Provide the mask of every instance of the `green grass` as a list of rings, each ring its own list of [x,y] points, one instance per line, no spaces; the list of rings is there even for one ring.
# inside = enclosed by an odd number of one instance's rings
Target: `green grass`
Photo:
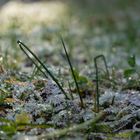
[[[38,3],[35,8],[44,9],[43,5],[51,7],[54,13],[55,18],[53,20],[51,17],[45,18],[30,16],[23,10],[29,9],[33,6],[31,3],[19,5],[24,14],[23,17],[17,13],[8,19],[5,14],[4,17],[0,14],[2,20],[0,32],[0,68],[4,70],[0,70],[0,112],[1,116],[0,123],[0,137],[8,139],[19,137],[15,134],[20,133],[22,137],[34,136],[39,139],[44,138],[56,138],[64,139],[66,138],[79,139],[101,138],[101,134],[105,139],[113,139],[115,135],[119,140],[124,138],[128,139],[139,136],[133,129],[139,121],[138,117],[135,117],[139,109],[140,67],[140,51],[139,46],[140,42],[139,33],[140,24],[139,7],[139,1],[130,2],[130,0],[122,1],[120,0],[116,1],[110,0],[110,4],[104,2],[92,1],[68,1],[55,3],[56,1],[47,2],[42,4]],[[58,34],[62,34],[61,40],[59,39]],[[17,120],[22,124],[18,127]],[[1,13],[4,14],[4,6]],[[48,133],[49,130],[52,129],[52,133]],[[47,132],[47,135],[41,135]],[[47,15],[40,14],[45,17]],[[29,43],[29,47],[25,45]],[[29,126],[26,122],[30,122]],[[23,42],[19,41],[16,40],[23,40]],[[63,42],[65,41],[67,45]],[[71,72],[70,75],[69,68]]]
[[[47,79],[49,77],[45,74],[48,73],[48,74],[52,79],[58,86],[64,94],[67,100],[68,99],[69,99],[67,94],[64,90],[62,86],[59,84],[58,79],[56,79],[52,73],[53,72],[50,72],[48,68],[42,63],[44,62],[41,62],[41,60],[28,48],[25,44],[20,41],[18,41],[16,42],[20,45],[19,46],[21,49],[26,55],[33,63],[44,75]],[[40,68],[36,62],[37,61],[41,66],[41,68],[42,66],[44,70],[45,68],[46,73]],[[28,52],[36,59],[34,60],[29,56]],[[27,49],[27,53],[26,51]]]

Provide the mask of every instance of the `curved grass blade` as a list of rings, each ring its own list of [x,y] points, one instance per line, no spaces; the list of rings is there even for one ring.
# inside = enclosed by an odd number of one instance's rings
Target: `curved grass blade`
[[[20,48],[26,55],[35,65],[44,75],[47,79],[48,77],[44,71],[39,67],[41,66],[37,66],[39,65],[30,57],[28,53],[30,53],[44,69],[49,75],[52,79],[57,85],[65,96],[66,99],[69,99],[66,93],[62,87],[59,83],[58,81],[49,70],[42,62],[32,51],[28,48],[25,44],[18,40],[17,42]]]
[[[66,48],[63,38],[60,36],[63,47],[67,58],[67,60],[69,64],[72,74],[73,78],[75,82],[76,87],[78,92],[81,104],[81,107],[84,108],[84,105],[82,97],[80,91],[77,80],[74,73],[73,66],[72,65],[68,54]]]
[[[110,79],[110,76],[107,64],[106,59],[104,55],[99,55],[95,57],[94,60],[97,61],[100,57],[103,61],[105,66],[106,72],[108,79]]]
[[[95,57],[94,60],[95,67],[96,73],[96,94],[95,105],[95,109],[98,113],[99,111],[99,104],[100,106],[99,101],[99,95],[100,97],[99,92],[99,74],[98,76],[99,72],[98,69],[98,65],[97,61],[100,57],[101,58],[103,59],[106,70],[107,75],[108,79],[110,79],[109,70],[108,69],[106,60],[104,55],[99,55]]]

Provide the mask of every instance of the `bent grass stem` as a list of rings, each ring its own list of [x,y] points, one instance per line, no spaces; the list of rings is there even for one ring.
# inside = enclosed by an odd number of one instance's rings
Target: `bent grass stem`
[[[39,67],[41,66],[37,66],[39,65],[30,57],[28,53],[30,53],[44,69],[49,75],[52,79],[57,85],[65,96],[66,99],[69,99],[66,93],[62,87],[59,83],[58,81],[49,70],[37,56],[28,48],[25,44],[18,40],[17,42],[20,48],[26,55],[33,63],[33,65],[34,63],[36,67],[43,73],[46,78],[48,78],[48,77],[44,71]]]
[[[96,73],[96,90],[95,103],[95,111],[98,112],[99,112],[99,108],[100,104],[99,103],[99,96],[100,98],[99,91],[99,77],[98,73],[99,75],[99,70],[97,61],[100,57],[101,58],[103,59],[106,70],[107,76],[109,80],[110,78],[109,72],[106,60],[104,55],[99,55],[95,57],[94,60],[95,67]]]

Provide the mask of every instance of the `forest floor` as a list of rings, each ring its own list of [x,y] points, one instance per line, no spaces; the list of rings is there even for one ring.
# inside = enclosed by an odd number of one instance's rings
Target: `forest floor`
[[[17,140],[36,139],[34,140],[49,139],[90,140],[94,139],[101,140],[126,140],[130,139],[135,140],[140,140],[140,51],[139,47],[140,41],[140,12],[138,0],[131,2],[130,0],[122,1],[120,0],[116,1],[110,0],[109,3],[93,1],[71,1],[48,1],[25,3],[14,1],[3,3],[0,7],[0,22],[1,26],[0,31],[0,139],[5,140],[9,139]]]

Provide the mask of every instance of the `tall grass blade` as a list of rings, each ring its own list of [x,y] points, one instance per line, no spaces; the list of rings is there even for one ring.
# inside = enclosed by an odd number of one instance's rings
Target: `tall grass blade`
[[[72,74],[73,78],[75,82],[76,87],[78,92],[81,104],[81,107],[84,108],[84,105],[82,97],[80,91],[77,80],[74,73],[73,66],[72,65],[68,54],[66,48],[63,38],[60,36],[63,47],[67,58],[67,60],[69,64]]]

